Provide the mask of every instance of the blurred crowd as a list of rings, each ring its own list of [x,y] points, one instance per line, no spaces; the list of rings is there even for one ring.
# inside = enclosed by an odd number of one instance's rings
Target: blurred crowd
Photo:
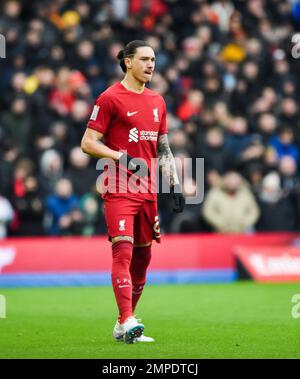
[[[99,174],[95,168],[96,161],[83,154],[79,146],[96,97],[110,85],[122,78],[123,74],[115,57],[123,45],[134,39],[145,39],[156,51],[156,72],[150,87],[165,98],[168,111],[169,141],[174,154],[180,161],[184,158],[205,158],[204,182],[198,183],[194,175],[183,186],[185,195],[192,196],[203,186],[206,193],[201,204],[187,205],[183,213],[173,215],[171,198],[166,194],[159,194],[161,229],[168,233],[211,232],[295,231],[300,228],[300,178],[299,61],[290,53],[294,47],[292,37],[300,27],[300,2],[296,0],[63,0],[40,1],[3,0],[0,6],[0,33],[6,37],[6,58],[0,61],[0,236],[67,235],[93,235],[106,233],[102,201],[96,189],[96,180]]]

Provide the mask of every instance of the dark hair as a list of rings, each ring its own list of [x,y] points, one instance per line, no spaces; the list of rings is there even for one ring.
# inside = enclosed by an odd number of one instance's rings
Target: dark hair
[[[140,40],[135,40],[128,43],[123,50],[120,50],[117,56],[117,57],[120,61],[120,66],[123,72],[126,73],[127,69],[124,60],[127,57],[132,57],[135,55],[137,48],[142,47],[151,47],[147,42]]]

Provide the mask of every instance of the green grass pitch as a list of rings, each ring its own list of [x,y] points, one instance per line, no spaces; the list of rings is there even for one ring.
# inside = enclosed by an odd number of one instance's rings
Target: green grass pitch
[[[239,282],[230,284],[216,284],[147,286],[137,310],[137,315],[142,318],[145,325],[145,334],[155,338],[155,342],[151,344],[140,343],[129,345],[113,341],[112,332],[117,313],[111,287],[96,287],[25,289],[0,289],[0,294],[5,295],[7,306],[7,319],[0,319],[0,358],[169,358],[300,358],[300,319],[291,318],[292,300],[293,295],[300,292],[300,284],[260,284],[249,282]]]

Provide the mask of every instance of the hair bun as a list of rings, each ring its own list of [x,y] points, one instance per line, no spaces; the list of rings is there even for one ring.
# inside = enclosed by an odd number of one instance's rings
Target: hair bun
[[[117,56],[117,57],[119,60],[123,60],[124,58],[124,49],[122,50],[120,50]]]

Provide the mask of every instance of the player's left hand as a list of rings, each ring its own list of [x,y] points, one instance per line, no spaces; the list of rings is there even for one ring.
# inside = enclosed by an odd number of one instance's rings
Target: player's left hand
[[[181,191],[180,185],[178,184],[172,187],[171,188],[171,192],[174,203],[173,211],[176,213],[181,213],[184,209],[185,203],[185,199]]]

